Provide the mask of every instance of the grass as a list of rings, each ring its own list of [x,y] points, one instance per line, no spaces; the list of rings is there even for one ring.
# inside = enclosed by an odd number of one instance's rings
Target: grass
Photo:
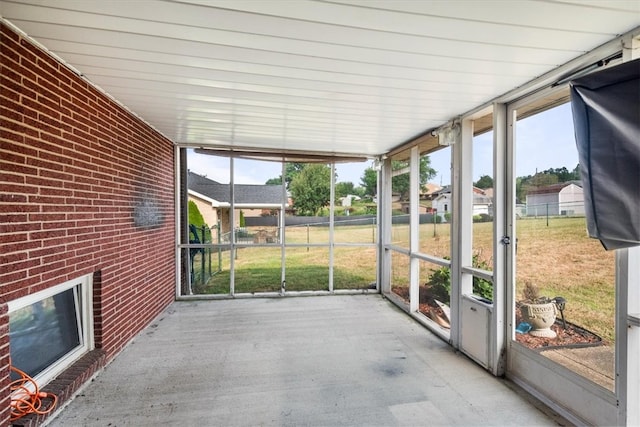
[[[567,300],[565,314],[566,320],[594,332],[610,343],[614,341],[615,295],[615,265],[614,254],[604,250],[598,240],[587,238],[585,219],[580,217],[555,217],[550,219],[548,227],[546,218],[518,220],[516,224],[518,243],[516,262],[516,292],[518,300],[522,298],[521,292],[525,282],[530,281],[538,286],[541,294],[551,297],[562,296]],[[443,258],[450,255],[450,224],[437,224],[434,231],[434,224],[423,224],[420,228],[420,247],[422,252]],[[491,264],[493,260],[492,235],[493,223],[473,223],[473,252],[479,255],[479,259]],[[405,255],[392,256],[392,286],[408,287],[408,259]],[[420,283],[424,284],[437,266],[427,263],[420,273]],[[404,233],[409,231],[401,226],[396,232],[395,241],[405,242]]]
[[[243,293],[271,292],[280,290],[282,278],[281,271],[281,251],[279,246],[273,247],[249,247],[238,249],[237,257],[234,261],[235,271],[235,292]],[[320,290],[329,290],[329,251],[327,247],[287,247],[285,253],[286,279],[286,290],[291,291]],[[376,279],[376,252],[374,246],[358,247],[335,247],[334,252],[334,264],[333,279],[334,289],[359,289],[368,288]],[[194,285],[194,293],[205,294],[228,294],[230,279],[230,251],[223,252],[222,271],[212,276],[207,283]],[[362,229],[360,233],[370,238],[371,229]],[[195,263],[196,272],[200,266],[198,256]],[[298,229],[306,235],[306,229]],[[213,255],[217,264],[217,254]],[[354,229],[348,232],[354,235]]]
[[[525,281],[530,281],[539,287],[541,295],[552,297],[561,296],[567,299],[565,315],[568,321],[594,332],[610,343],[614,341],[615,295],[615,264],[614,253],[605,251],[598,240],[587,238],[585,218],[552,218],[547,228],[545,219],[525,219],[518,221],[518,253],[516,267],[516,292],[520,297]]]
[[[517,222],[518,249],[516,267],[516,292],[519,300],[525,280],[537,284],[542,294],[550,297],[561,296],[567,299],[565,316],[568,321],[590,330],[612,343],[614,339],[614,305],[615,273],[614,254],[603,250],[598,240],[587,238],[585,218],[550,218],[548,227],[545,219],[522,219]],[[280,247],[239,248],[235,266],[235,292],[249,292],[280,291],[281,278],[281,258]],[[329,270],[329,253],[327,247],[287,247],[286,252],[286,290],[328,290]],[[367,287],[376,280],[375,247],[371,246],[334,247],[334,289],[358,289]],[[450,224],[423,224],[420,228],[420,246],[422,252],[443,258],[450,256]],[[473,250],[486,262],[492,262],[492,223],[473,223]],[[376,235],[371,225],[336,227],[335,238],[337,242],[371,243]],[[222,272],[213,276],[205,286],[195,286],[195,292],[229,294],[229,252],[223,252]],[[407,256],[392,252],[392,285],[397,286],[408,286],[409,263]],[[287,242],[307,243],[307,227],[293,227],[287,230]],[[408,248],[408,225],[397,225],[392,230],[393,241],[399,245]],[[310,243],[323,243],[327,241],[328,229],[309,227],[308,234]],[[423,262],[419,282],[424,283],[438,266]],[[217,252],[213,262],[217,267]]]

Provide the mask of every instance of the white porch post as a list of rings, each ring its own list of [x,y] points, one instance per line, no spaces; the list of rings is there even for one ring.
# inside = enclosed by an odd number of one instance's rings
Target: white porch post
[[[175,275],[176,279],[175,284],[175,297],[177,298],[183,295],[182,271],[183,265],[183,255],[180,245],[184,243],[189,243],[183,241],[183,236],[188,225],[183,223],[182,218],[182,213],[183,205],[188,203],[188,196],[182,194],[182,182],[183,176],[181,171],[186,168],[186,150],[176,146],[174,149],[174,166],[175,188],[175,205],[174,210],[176,243],[175,254],[176,258]],[[187,294],[191,294],[192,285],[188,273],[184,279],[189,281],[185,289]]]
[[[637,359],[640,354],[640,247],[616,250],[616,300],[617,304],[616,309],[617,316],[616,321],[616,387],[621,403],[618,418],[618,425],[640,426],[640,407],[638,403],[640,399],[640,364]]]
[[[391,191],[391,159],[383,159],[381,165],[381,169],[378,175],[378,207],[380,224],[379,227],[380,232],[379,239],[379,255],[380,265],[379,272],[380,276],[379,279],[380,289],[382,293],[389,293],[391,289],[390,283],[391,273],[391,254],[385,247],[391,243],[391,229],[392,225],[391,214],[391,206],[392,202]]]
[[[507,136],[510,130],[507,121],[507,108],[505,104],[495,103],[493,109],[493,158],[494,168],[493,172],[494,180],[493,205],[494,228],[493,245],[493,312],[491,318],[491,328],[489,348],[489,365],[494,375],[502,375],[505,369],[504,352],[506,335],[505,320],[506,309],[508,304],[506,288],[507,267],[506,263],[508,250],[514,242],[515,238],[509,234],[508,222],[511,218],[512,208],[507,204],[507,200],[512,200],[508,195],[508,190],[512,185],[507,186],[507,158]]]
[[[280,230],[281,267],[281,274],[280,291],[282,295],[286,290],[286,248],[285,244],[286,240],[286,206],[288,201],[285,177],[286,168],[286,164],[283,157],[281,165],[281,184],[282,196],[281,213],[278,219],[278,226]]]
[[[416,254],[419,250],[419,192],[420,184],[419,179],[420,159],[418,146],[411,147],[410,160],[410,211],[409,220],[410,233],[409,237],[410,245],[410,254]],[[410,257],[410,302],[409,307],[411,314],[419,310],[419,284],[420,262],[418,258]]]
[[[451,344],[456,348],[460,348],[460,330],[461,306],[462,294],[472,294],[472,276],[462,272],[462,266],[472,266],[472,205],[473,199],[472,160],[473,120],[463,120],[461,124],[461,132],[452,147],[453,164],[452,173],[452,221],[451,244],[451,291],[450,308],[452,313],[450,335]]]
[[[516,175],[515,166],[515,149],[516,129],[515,125],[517,117],[516,112],[513,108],[507,108],[506,115],[505,175],[506,179],[504,188],[506,199],[505,235],[510,238],[510,244],[505,248],[504,281],[504,293],[505,302],[504,306],[506,310],[504,317],[504,344],[506,348],[508,342],[515,338],[515,302],[517,298],[516,293],[515,281],[516,275],[516,253],[517,247],[516,224],[516,192],[515,179]]]
[[[231,155],[229,159],[230,177],[230,210],[229,214],[230,234],[230,279],[229,288],[230,295],[235,295],[235,268],[236,242],[234,228],[235,213],[234,212],[235,207],[234,196],[234,159]]]
[[[334,277],[334,244],[335,210],[335,163],[331,163],[330,188],[330,201],[329,224],[329,284],[328,288],[329,292],[334,292],[334,285],[333,281]]]

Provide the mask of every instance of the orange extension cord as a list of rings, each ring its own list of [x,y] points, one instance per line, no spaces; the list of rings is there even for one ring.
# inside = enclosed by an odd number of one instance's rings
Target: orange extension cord
[[[50,413],[55,407],[57,403],[57,397],[54,393],[41,392],[38,387],[36,382],[28,375],[20,369],[11,366],[11,370],[21,377],[11,382],[11,416],[10,421],[14,421],[28,414],[35,414],[42,415]],[[48,399],[52,401],[48,408],[43,409],[43,400]],[[32,383],[33,391],[30,391],[27,385]]]

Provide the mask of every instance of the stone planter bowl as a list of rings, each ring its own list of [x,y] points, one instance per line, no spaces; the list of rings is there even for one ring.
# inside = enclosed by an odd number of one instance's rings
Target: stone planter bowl
[[[542,337],[555,338],[557,334],[552,330],[550,328],[555,322],[557,314],[557,308],[554,302],[548,302],[550,303],[534,304],[523,303],[521,306],[521,312],[523,321],[528,323],[533,327],[529,333],[534,336]]]

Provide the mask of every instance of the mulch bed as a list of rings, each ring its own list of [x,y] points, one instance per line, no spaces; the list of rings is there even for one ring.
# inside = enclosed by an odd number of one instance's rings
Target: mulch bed
[[[600,345],[604,343],[601,337],[570,322],[566,322],[566,330],[560,318],[551,327],[557,334],[556,338],[538,337],[526,333],[524,334],[516,333],[516,341],[521,344],[531,349],[541,351],[559,348],[573,348],[595,346]],[[428,295],[428,289],[424,286],[420,286],[420,292],[419,311],[445,328],[449,327],[447,322],[443,321],[444,315],[442,310],[432,297]],[[409,300],[409,292],[408,287],[393,287],[392,292],[408,302]],[[516,326],[521,322],[519,308],[516,309]]]
[[[419,292],[419,312],[423,314],[443,327],[448,329],[450,327],[448,319],[443,310],[433,297],[428,294],[428,288],[424,286],[421,286]],[[409,287],[393,287],[392,291],[408,303],[409,301]]]
[[[521,344],[529,348],[541,351],[560,347],[565,348],[573,348],[595,346],[600,345],[604,343],[601,337],[570,322],[566,322],[566,330],[563,326],[561,319],[556,319],[556,322],[550,327],[558,335],[554,338],[540,337],[534,336],[528,333],[522,334],[516,332],[516,341]],[[521,321],[519,310],[517,310],[516,319],[517,326]]]

